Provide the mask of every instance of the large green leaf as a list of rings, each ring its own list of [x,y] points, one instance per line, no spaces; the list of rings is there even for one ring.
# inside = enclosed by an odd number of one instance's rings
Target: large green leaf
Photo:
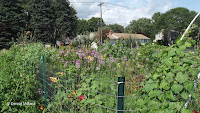
[[[153,76],[153,78],[154,80],[161,76],[161,74],[155,73]]]
[[[166,92],[166,97],[174,101],[178,100],[177,99],[176,96],[175,98],[172,91],[168,91],[170,92]]]
[[[178,72],[176,76],[176,81],[180,82],[178,83],[184,83],[187,79],[188,81],[188,75],[186,74],[181,73],[183,72]]]
[[[170,73],[167,73],[166,77],[167,81],[171,82],[174,81],[174,74],[172,72],[168,72]]]
[[[162,80],[160,85],[160,89],[170,90],[168,89],[170,89],[170,85],[166,80]]]
[[[181,111],[181,113],[191,113],[191,111],[190,111],[187,109],[186,109],[183,107]]]
[[[186,100],[189,96],[189,94],[185,92],[183,92],[182,94],[181,92],[181,97],[185,99]]]
[[[151,107],[149,108],[155,107],[153,108],[159,107],[159,105],[160,103],[154,100],[150,100],[148,103],[148,107]]]
[[[191,92],[194,86],[194,82],[188,81],[187,80],[184,84],[184,88],[188,91],[190,92],[190,90]]]
[[[171,90],[172,88],[172,92],[173,91],[176,93],[180,92],[181,90],[182,92],[183,86],[179,84],[173,84]]]
[[[164,101],[165,97],[165,95],[161,93],[162,94],[158,95],[158,99],[161,101]]]
[[[144,89],[147,93],[148,92],[152,90],[153,90],[154,86],[151,84],[145,84]]]
[[[169,49],[168,56],[170,57],[175,55],[176,53],[175,54],[175,49],[171,49],[170,51]]]
[[[159,90],[151,90],[149,93],[149,97],[152,98],[161,94],[162,92]]]
[[[195,99],[199,99],[198,95],[196,95],[198,94],[194,92],[190,92],[193,98]]]

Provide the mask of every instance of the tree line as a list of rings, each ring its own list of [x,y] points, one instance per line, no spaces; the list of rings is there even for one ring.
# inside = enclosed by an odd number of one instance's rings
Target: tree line
[[[69,2],[65,0],[0,0],[0,49],[4,48],[8,48],[15,42],[19,39],[21,34],[27,34],[25,35],[31,34],[31,38],[29,35],[30,40],[40,42],[44,42],[55,43],[57,39],[58,39],[66,37],[72,37],[76,35],[77,18],[76,14],[76,10],[72,7],[71,7]]]
[[[87,20],[82,19],[78,19],[76,15],[77,13],[75,9],[71,6],[69,1],[63,0],[4,0],[0,0],[0,49],[4,48],[8,48],[15,42],[19,40],[24,37],[23,35],[27,36],[29,40],[38,42],[38,41],[46,43],[46,42],[54,44],[56,43],[56,40],[63,40],[67,37],[72,38],[79,34],[84,34],[87,32],[97,32],[100,25],[100,18],[92,17],[91,19]],[[137,33],[143,34],[153,39],[157,33],[163,29],[166,35],[170,30],[174,30],[181,34],[191,21],[198,12],[188,10],[187,8],[179,7],[170,10],[164,13],[157,12],[153,14],[152,18],[140,18],[137,20],[132,20],[129,25],[125,27],[116,23],[114,24],[106,25],[102,19],[103,32],[109,32],[109,30],[119,33]],[[189,35],[193,36],[199,36],[200,19],[198,17],[195,22],[195,26],[193,29],[194,32]]]
[[[153,39],[155,38],[155,35],[163,29],[165,36],[171,30],[173,30],[181,34],[185,31],[184,30],[189,24],[195,16],[197,13],[198,12],[188,10],[187,8],[179,7],[172,9],[164,13],[158,12],[154,13],[152,17],[150,18],[140,18],[137,20],[132,20],[128,26],[124,27],[123,26],[116,23],[117,24],[113,24],[107,25],[104,23],[103,22],[103,27],[104,31],[107,31],[112,30],[113,32],[122,33],[133,33],[144,34],[144,35]],[[78,21],[78,33],[80,34],[86,32],[84,31],[88,31],[93,32],[98,30],[98,23],[100,19],[98,18],[94,18],[94,17],[88,20],[80,19]],[[199,32],[200,22],[200,18],[196,18],[198,19],[194,23],[196,27],[193,29],[194,33],[190,35],[197,36]]]

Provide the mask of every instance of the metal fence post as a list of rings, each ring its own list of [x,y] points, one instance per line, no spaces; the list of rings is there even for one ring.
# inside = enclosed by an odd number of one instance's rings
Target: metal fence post
[[[43,81],[44,95],[45,107],[47,107],[47,101],[46,88],[46,80],[45,67],[45,59],[43,55],[42,57],[42,61],[43,65],[42,63],[43,67]]]
[[[124,96],[125,82],[125,77],[118,77],[118,94],[117,107],[117,113],[123,113],[124,107]]]

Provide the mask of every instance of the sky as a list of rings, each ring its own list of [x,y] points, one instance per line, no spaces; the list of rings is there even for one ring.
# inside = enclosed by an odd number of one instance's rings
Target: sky
[[[184,7],[190,10],[193,10],[197,12],[200,12],[200,0],[69,0],[70,4],[76,9],[78,18],[87,20],[93,17],[100,17],[100,7],[97,5],[101,2],[103,2],[102,9],[103,14],[102,17],[104,21],[107,25],[116,23],[121,25],[125,27],[130,24],[131,20],[136,20],[143,17],[147,18],[151,18],[154,13],[157,12],[165,13],[167,11],[173,8],[180,7]]]

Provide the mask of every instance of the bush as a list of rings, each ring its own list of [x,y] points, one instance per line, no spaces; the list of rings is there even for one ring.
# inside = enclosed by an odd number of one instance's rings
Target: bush
[[[39,112],[39,111],[35,106],[27,105],[21,105],[23,106],[18,105],[14,106],[15,105],[6,105],[10,102],[17,103],[21,103],[26,102],[33,103],[37,105],[42,105],[43,101],[42,97],[38,94],[37,93],[38,90],[36,86],[41,86],[42,84],[38,82],[37,73],[35,69],[36,68],[40,66],[41,60],[41,56],[43,56],[44,55],[47,60],[47,62],[51,62],[50,56],[54,54],[54,51],[45,49],[43,45],[39,43],[36,44],[20,45],[14,45],[9,49],[11,50],[2,50],[0,56],[0,76],[1,74],[0,83],[0,102],[1,100],[0,111],[3,112],[34,112]],[[41,73],[40,76],[42,75]]]

